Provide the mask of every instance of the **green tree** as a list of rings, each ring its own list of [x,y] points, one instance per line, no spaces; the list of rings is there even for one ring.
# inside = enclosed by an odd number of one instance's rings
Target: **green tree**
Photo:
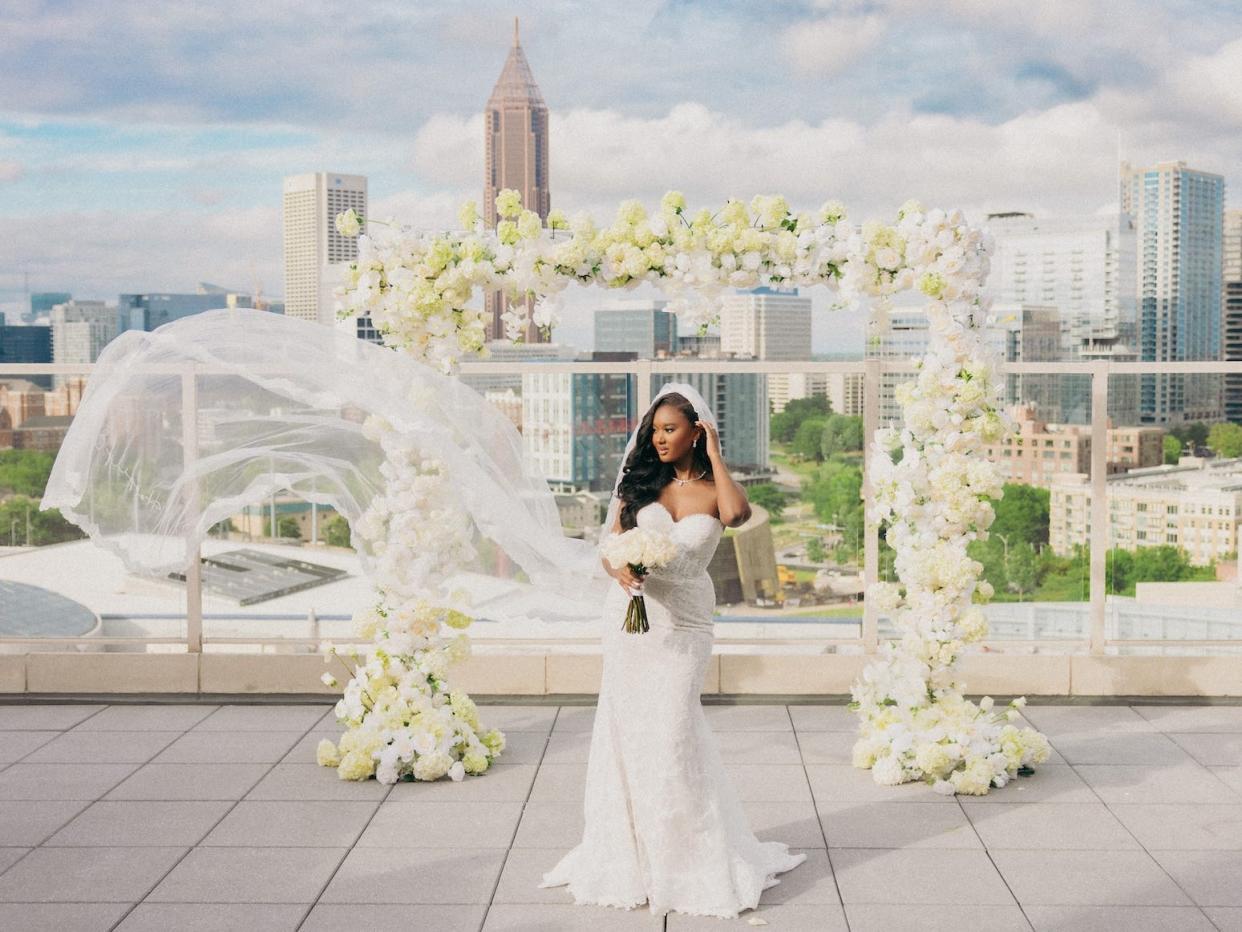
[[[861,452],[864,446],[862,417],[834,414],[827,419],[821,438],[821,454],[824,459],[828,459],[837,454],[851,452]]]
[[[791,452],[805,459],[818,461],[822,460],[822,438],[827,418],[811,418],[802,422],[798,428],[791,445]]]
[[[43,546],[81,538],[85,536],[79,528],[66,520],[57,509],[40,510],[38,500],[24,496],[15,496],[0,502],[0,542],[5,544]]]
[[[1009,583],[1004,556],[1004,546],[999,537],[993,536],[988,539],[973,541],[968,546],[968,553],[971,558],[981,563],[983,568],[980,576],[993,587],[997,601],[1003,601],[1008,590]]]
[[[839,526],[842,537],[835,553],[839,562],[857,562],[863,545],[864,511],[861,499],[862,471],[858,465],[841,459],[835,459],[823,464],[812,478],[804,482],[803,499],[810,502],[821,522],[831,522]]]
[[[1227,458],[1234,458],[1242,456],[1242,425],[1222,422],[1213,425],[1208,433],[1207,444],[1217,456]]]
[[[326,523],[324,533],[326,542],[329,546],[344,547],[350,547],[350,528],[346,519],[338,514],[330,518]]]
[[[45,452],[29,450],[1,450],[0,455],[0,496],[11,494],[35,498],[41,498],[45,490],[54,459],[53,455]]]
[[[773,442],[792,443],[802,422],[810,418],[826,418],[831,412],[831,406],[826,396],[815,396],[810,398],[790,400],[782,412],[773,415],[770,421],[770,435]]]
[[[1035,545],[1048,542],[1050,507],[1050,493],[1048,489],[1017,483],[1006,483],[1003,487],[1003,496],[993,503],[996,515],[990,531],[1007,539],[1010,549],[1016,544],[1023,541]]]
[[[1183,447],[1192,445],[1198,447],[1206,444],[1209,433],[1209,429],[1207,425],[1201,422],[1192,423],[1172,428],[1171,433],[1183,442]]]
[[[1087,601],[1090,596],[1089,553],[1085,546],[1076,545],[1070,556],[1058,556],[1046,547],[1039,555],[1039,586],[1035,595],[1036,601]]]
[[[295,518],[288,516],[277,516],[277,537],[281,539],[288,539],[301,540],[300,526]],[[270,518],[265,518],[263,525],[263,535],[271,538],[271,523]]]
[[[1038,569],[1036,552],[1029,542],[1022,541],[1010,548],[1005,565],[1009,588],[1017,591],[1019,600],[1035,589],[1038,581]]]
[[[763,483],[750,487],[747,491],[749,500],[768,511],[772,523],[780,523],[783,510],[789,502],[789,496],[780,490],[772,483]]]
[[[817,563],[825,562],[826,554],[821,538],[817,537],[813,537],[808,540],[806,548],[807,559],[812,562]]]
[[[1183,445],[1181,440],[1177,437],[1171,434],[1166,434],[1163,439],[1163,462],[1166,464],[1176,465],[1182,455]]]

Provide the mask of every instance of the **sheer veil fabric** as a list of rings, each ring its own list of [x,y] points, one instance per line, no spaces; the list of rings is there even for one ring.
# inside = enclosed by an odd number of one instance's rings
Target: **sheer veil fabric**
[[[601,567],[597,545],[564,535],[554,497],[541,473],[526,459],[517,427],[473,389],[403,353],[359,340],[350,332],[259,310],[222,308],[181,319],[150,332],[126,331],[103,350],[52,471],[41,506],[57,509],[137,573],[160,574],[181,570],[214,525],[284,490],[335,510],[354,525],[384,487],[382,447],[364,434],[362,424],[370,414],[384,419],[426,455],[445,464],[451,503],[469,514],[475,555],[456,577],[436,581],[440,591],[427,593],[445,605],[459,604],[454,593],[472,592],[486,617],[502,620],[594,621],[609,578]],[[358,547],[364,571],[371,564],[366,549]]]

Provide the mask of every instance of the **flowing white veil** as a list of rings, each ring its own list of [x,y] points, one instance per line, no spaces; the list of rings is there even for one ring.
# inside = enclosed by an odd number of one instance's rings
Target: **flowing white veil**
[[[443,493],[466,517],[472,545],[460,573],[446,579],[429,579],[427,597],[493,620],[595,621],[610,578],[602,569],[596,544],[564,535],[555,499],[545,479],[523,454],[520,433],[504,415],[469,386],[402,353],[363,341],[340,329],[251,309],[220,309],[184,318],[149,332],[127,331],[104,349],[53,468],[42,505],[57,508],[100,545],[118,554],[132,572],[163,573],[182,569],[213,526],[282,490],[333,508],[350,522],[364,571],[373,571],[377,557],[359,543],[358,523],[374,499],[385,494],[384,449],[362,429],[369,414],[385,420],[408,445],[443,464]],[[428,504],[425,524],[434,522],[438,513]],[[419,535],[417,518],[409,533]]]
[[[131,572],[160,574],[182,570],[213,526],[283,490],[333,509],[348,520],[364,571],[373,572],[377,558],[359,538],[358,524],[375,498],[386,494],[385,452],[362,426],[369,415],[384,419],[407,445],[443,464],[442,495],[467,516],[472,547],[456,576],[425,579],[425,597],[494,620],[595,622],[610,580],[601,566],[597,544],[565,536],[554,497],[545,479],[523,453],[521,435],[511,422],[471,387],[404,354],[357,339],[348,331],[252,309],[219,309],[187,317],[149,332],[125,332],[104,349],[56,460],[42,502],[87,531],[95,543],[119,555]],[[666,383],[652,402],[675,390],[692,402],[700,420],[716,424],[706,400],[688,383]],[[601,537],[607,536],[620,505],[616,492],[639,432],[636,424],[625,448]],[[435,503],[426,504],[426,522],[436,521]]]

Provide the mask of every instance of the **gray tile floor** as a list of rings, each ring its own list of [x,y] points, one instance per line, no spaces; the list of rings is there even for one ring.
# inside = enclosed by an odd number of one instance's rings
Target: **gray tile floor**
[[[885,789],[848,764],[854,717],[841,706],[752,704],[706,708],[757,834],[806,851],[809,859],[765,892],[760,908],[733,921],[574,906],[565,888],[538,889],[539,876],[580,838],[582,792],[593,707],[483,705],[483,721],[507,731],[509,748],[491,773],[454,784],[349,784],[313,763],[315,743],[339,732],[326,705],[114,705],[0,704],[0,928],[18,930],[268,929],[532,930],[695,929],[760,924],[784,930],[1242,929],[1242,706],[1030,706],[1026,717],[1049,736],[1057,754],[1037,772],[983,798],[945,798],[918,784]]]

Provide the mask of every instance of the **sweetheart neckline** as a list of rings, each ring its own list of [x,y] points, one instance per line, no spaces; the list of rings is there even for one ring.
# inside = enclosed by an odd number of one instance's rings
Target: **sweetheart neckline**
[[[718,523],[722,529],[726,526],[718,517],[705,512],[695,512],[685,515],[680,519],[672,517],[672,512],[661,502],[657,500],[650,503],[646,507],[650,507],[650,505],[659,505],[669,517],[675,525],[680,523],[685,520],[697,516],[706,517]]]

